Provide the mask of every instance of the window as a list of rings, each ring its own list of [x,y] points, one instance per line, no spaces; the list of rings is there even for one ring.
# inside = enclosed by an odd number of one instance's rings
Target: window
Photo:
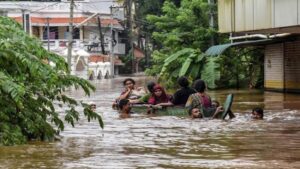
[[[49,27],[49,39],[58,39],[58,27]],[[43,39],[48,39],[47,34],[47,28],[46,26],[43,32]]]

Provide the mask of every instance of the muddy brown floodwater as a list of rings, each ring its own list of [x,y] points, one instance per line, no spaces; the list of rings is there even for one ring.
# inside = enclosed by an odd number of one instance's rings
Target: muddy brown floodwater
[[[221,90],[208,92],[212,98],[223,102],[227,94],[234,93],[235,97],[232,109],[237,117],[231,121],[211,120],[192,120],[187,117],[164,116],[150,117],[141,114],[137,114],[127,119],[120,119],[118,113],[111,109],[112,100],[118,96],[123,88],[121,84],[124,78],[104,80],[95,82],[97,89],[89,98],[84,96],[82,91],[70,91],[70,95],[79,100],[94,101],[97,105],[97,111],[102,113],[105,124],[104,130],[100,129],[96,121],[88,122],[83,117],[74,128],[68,125],[62,133],[62,140],[55,142],[31,142],[25,145],[6,147],[0,147],[0,168],[102,168],[181,168],[252,168],[300,168],[300,95],[258,91],[259,90]],[[250,120],[250,112],[252,108],[258,106],[265,107],[265,119],[256,121]],[[143,85],[147,79],[143,77],[135,77],[139,85]]]

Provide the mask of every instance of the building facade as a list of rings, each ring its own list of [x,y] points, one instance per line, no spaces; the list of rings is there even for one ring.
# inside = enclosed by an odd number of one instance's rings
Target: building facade
[[[73,19],[73,23],[74,27],[73,32],[73,48],[76,50],[83,49],[91,55],[99,55],[107,54],[111,55],[111,49],[113,45],[113,53],[116,58],[117,63],[119,63],[118,57],[125,54],[125,44],[121,42],[122,37],[118,36],[125,30],[119,21],[122,16],[122,11],[116,11],[112,14],[110,7],[116,5],[111,2],[103,2],[96,0],[75,0]],[[50,2],[22,1],[19,2],[11,1],[0,2],[0,10],[2,15],[5,15],[14,19],[23,25],[25,31],[41,40],[45,48],[64,56],[63,52],[66,48],[69,34],[70,10],[70,1],[68,0],[55,1],[51,0]],[[79,56],[74,56],[72,62],[73,67],[76,71],[77,63]],[[101,49],[101,43],[100,32],[102,33],[103,39],[104,53]],[[85,63],[85,66],[88,66],[88,59]],[[117,66],[119,64],[111,64]]]
[[[299,47],[300,43],[300,36],[298,35],[300,32],[300,0],[218,0],[218,15],[219,31],[222,33],[230,33],[231,35],[232,44],[227,46],[237,46],[240,44],[248,43],[248,45],[260,43],[260,45],[265,47],[264,72],[264,85],[265,89],[287,92],[300,92],[300,85],[299,81],[300,77],[300,51]],[[242,40],[246,43],[241,43]]]

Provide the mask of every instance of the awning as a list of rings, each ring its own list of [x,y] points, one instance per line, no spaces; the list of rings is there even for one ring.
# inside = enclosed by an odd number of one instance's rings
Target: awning
[[[279,41],[279,39],[265,39],[261,40],[255,40],[249,41],[237,42],[225,44],[212,46],[204,53],[207,55],[213,56],[222,54],[224,51],[230,47],[239,46],[248,46],[253,45],[270,44]]]

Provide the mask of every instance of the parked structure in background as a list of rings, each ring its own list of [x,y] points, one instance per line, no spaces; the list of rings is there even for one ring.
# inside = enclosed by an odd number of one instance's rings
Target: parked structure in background
[[[120,35],[125,30],[119,21],[124,19],[124,13],[122,9],[114,10],[111,15],[110,7],[115,5],[112,1],[86,0],[74,0],[75,2],[73,18],[73,23],[74,27],[73,32],[73,46],[71,66],[72,72],[86,78],[92,74],[96,77],[112,76],[110,69],[105,72],[106,68],[100,71],[98,69],[94,68],[93,60],[88,59],[90,56],[102,58],[107,58],[112,55],[111,50],[115,56],[113,65],[116,74],[118,74],[118,67],[124,64],[117,58],[125,55],[125,44],[121,42],[122,37]],[[66,57],[66,51],[68,38],[70,13],[69,15],[70,4],[69,0],[53,1],[55,0],[48,0],[47,2],[23,1],[8,1],[0,2],[0,8],[1,14],[13,18],[23,25],[25,31],[38,38],[43,42],[45,48]],[[106,54],[110,56],[105,55],[101,49],[101,39]],[[102,59],[104,65],[112,64],[107,60]],[[82,50],[86,51],[85,56],[81,56]],[[99,31],[99,23],[98,18],[100,18],[100,24],[101,31]],[[103,36],[102,39],[101,37],[99,32],[102,32]],[[114,45],[110,45],[112,41]],[[103,73],[99,76],[99,72]]]
[[[265,89],[286,92],[300,92],[300,58],[300,35],[300,0],[222,0],[218,0],[218,13],[219,31],[222,33],[232,33],[231,39],[232,43],[214,46],[207,50],[206,54],[216,55],[220,54],[228,48],[238,46],[242,47],[249,46],[261,46],[265,47],[264,70],[264,85]]]

